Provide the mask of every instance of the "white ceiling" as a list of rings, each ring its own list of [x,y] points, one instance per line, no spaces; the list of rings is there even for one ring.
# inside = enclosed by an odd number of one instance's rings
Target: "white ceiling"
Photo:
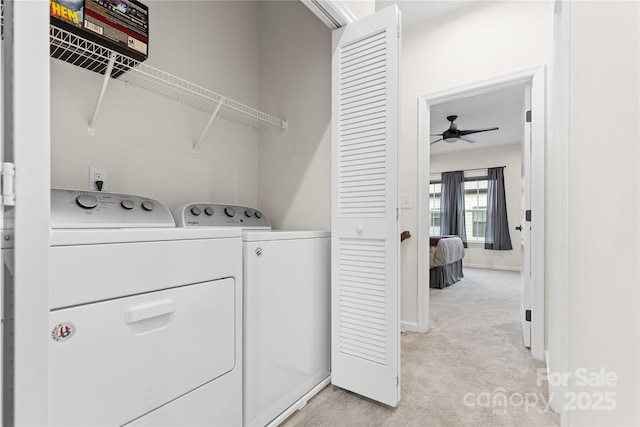
[[[435,155],[450,152],[512,144],[521,144],[523,129],[524,97],[524,85],[517,85],[499,89],[486,93],[431,106],[431,134],[440,133],[448,129],[450,123],[445,118],[450,115],[458,115],[456,122],[459,130],[498,127],[499,130],[468,135],[477,141],[473,144],[463,141],[448,143],[441,141],[431,145],[431,153]],[[433,135],[429,141],[434,141],[440,137]]]

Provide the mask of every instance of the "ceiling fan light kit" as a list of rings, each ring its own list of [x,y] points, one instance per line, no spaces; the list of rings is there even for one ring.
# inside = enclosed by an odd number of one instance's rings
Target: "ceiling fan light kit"
[[[475,133],[491,131],[498,130],[498,127],[479,129],[475,129],[461,130],[457,129],[457,125],[455,122],[458,116],[456,115],[451,115],[446,117],[450,123],[450,127],[441,134],[434,134],[431,136],[440,136],[441,138],[431,142],[431,145],[442,140],[448,143],[452,143],[461,140],[469,143],[473,143],[476,141],[472,138],[467,136],[467,135]]]

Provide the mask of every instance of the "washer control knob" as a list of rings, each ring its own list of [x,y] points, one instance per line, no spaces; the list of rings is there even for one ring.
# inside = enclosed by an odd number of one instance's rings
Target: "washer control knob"
[[[121,201],[121,206],[125,209],[130,210],[134,208],[135,207],[135,203],[131,200],[129,199],[125,199]]]
[[[91,209],[95,208],[98,204],[98,200],[96,196],[89,194],[80,194],[76,199],[77,204],[82,208],[87,209]]]
[[[204,211],[207,216],[213,216],[214,212],[214,209],[210,207],[206,207]]]
[[[262,213],[258,211],[256,211],[254,215],[255,215],[255,217],[259,219],[262,218]]]
[[[201,209],[196,206],[195,206],[190,209],[191,214],[195,216],[199,216],[201,213]]]
[[[235,209],[232,207],[226,207],[224,211],[227,216],[230,217],[234,217],[236,213]]]
[[[253,217],[252,216],[252,214],[250,210],[245,210],[245,212],[244,212],[246,217],[249,218]]]
[[[151,201],[147,200],[142,203],[142,208],[147,211],[153,211],[155,208],[155,203]]]

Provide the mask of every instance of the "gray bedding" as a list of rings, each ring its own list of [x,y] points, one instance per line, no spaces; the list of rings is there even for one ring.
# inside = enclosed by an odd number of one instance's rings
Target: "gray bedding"
[[[459,237],[455,236],[440,239],[435,247],[431,246],[430,249],[430,268],[451,264],[464,258],[464,248],[462,240]]]
[[[431,238],[431,244],[435,245],[430,247],[430,277],[429,284],[431,288],[444,288],[457,282],[463,278],[463,269],[462,260],[464,256],[464,246],[462,240],[456,236],[439,237]]]

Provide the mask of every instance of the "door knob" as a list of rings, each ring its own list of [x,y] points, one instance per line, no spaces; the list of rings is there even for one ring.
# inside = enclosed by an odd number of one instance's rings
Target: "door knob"
[[[518,226],[517,227],[516,225],[515,230],[520,231],[522,231],[522,226],[520,225]]]
[[[362,233],[364,228],[363,227],[362,225],[357,225],[356,227],[356,231],[359,235],[360,234]]]

